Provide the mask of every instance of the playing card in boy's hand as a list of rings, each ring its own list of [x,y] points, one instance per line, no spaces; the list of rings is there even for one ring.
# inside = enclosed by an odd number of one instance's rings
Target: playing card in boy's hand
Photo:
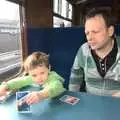
[[[28,95],[29,91],[23,91],[19,92],[16,92],[16,103],[17,111],[21,113],[30,113],[31,112],[30,107],[31,106],[27,104],[24,100],[27,95]]]
[[[69,104],[74,105],[79,102],[80,99],[79,98],[68,95],[65,95],[61,97],[60,100],[64,102]]]

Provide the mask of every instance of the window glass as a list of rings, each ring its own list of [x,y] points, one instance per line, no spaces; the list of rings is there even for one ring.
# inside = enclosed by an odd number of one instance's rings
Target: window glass
[[[0,0],[0,82],[1,82],[8,79],[14,75],[18,72],[20,68],[21,59],[21,55],[20,38],[20,22],[19,9],[19,5],[16,4],[8,1],[2,0]]]
[[[70,3],[68,6],[68,18],[72,19],[72,5]]]
[[[71,24],[71,22],[58,17],[55,17],[54,15],[53,20],[53,24],[54,26],[52,27],[71,27],[72,22]]]
[[[62,11],[61,16],[66,17],[67,17],[67,3],[69,3],[65,0],[62,0],[62,4],[61,8],[62,6]]]
[[[53,7],[54,6],[53,10],[55,14],[56,13],[53,17],[53,27],[71,27],[72,23],[71,20],[72,22],[72,5],[66,0],[54,0],[53,5],[54,3]]]
[[[61,16],[62,10],[62,0],[58,0],[58,14],[60,14]]]
[[[53,2],[54,10],[52,10],[56,13],[58,13],[58,0],[54,0]]]

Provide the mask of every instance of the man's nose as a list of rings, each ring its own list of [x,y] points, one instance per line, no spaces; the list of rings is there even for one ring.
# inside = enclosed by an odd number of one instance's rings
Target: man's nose
[[[92,40],[94,36],[92,35],[94,34],[90,33],[87,35],[87,40],[90,41]]]

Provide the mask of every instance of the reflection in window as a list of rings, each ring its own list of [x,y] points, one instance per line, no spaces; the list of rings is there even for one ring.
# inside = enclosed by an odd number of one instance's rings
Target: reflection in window
[[[18,5],[14,3],[3,0],[0,0],[0,82],[9,78],[15,74],[19,71],[21,59],[20,50],[21,50],[20,43],[20,22],[19,9],[19,5]]]
[[[54,9],[53,11],[56,13],[58,13],[58,0],[54,0],[54,5],[53,3]]]
[[[67,13],[68,11],[68,16],[67,17],[71,19],[72,19],[72,5],[70,3],[68,6],[68,10]]]
[[[69,21],[62,19],[58,17],[55,17],[54,15],[53,20],[53,24],[54,26],[52,27],[71,27],[71,24],[73,24]]]
[[[54,6],[53,10],[55,14],[53,17],[53,27],[71,27],[72,21],[72,5],[66,0],[54,0],[53,5]]]

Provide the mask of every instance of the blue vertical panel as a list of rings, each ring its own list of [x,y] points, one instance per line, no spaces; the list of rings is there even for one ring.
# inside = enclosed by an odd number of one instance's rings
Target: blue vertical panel
[[[54,70],[58,73],[65,78],[65,84],[64,84],[66,88],[68,88],[69,78],[72,65],[76,54],[78,49],[80,46],[81,45],[82,45],[85,40],[83,27],[79,28],[54,28],[52,32],[53,32],[51,37],[50,56],[50,62],[53,70]]]
[[[120,25],[119,23],[116,27],[115,31],[117,36],[120,36]]]
[[[50,42],[49,38],[51,34],[51,29],[45,28],[28,28],[28,38],[27,36],[28,40],[28,53],[30,54],[35,51],[41,51],[47,53],[49,53],[49,48]]]

